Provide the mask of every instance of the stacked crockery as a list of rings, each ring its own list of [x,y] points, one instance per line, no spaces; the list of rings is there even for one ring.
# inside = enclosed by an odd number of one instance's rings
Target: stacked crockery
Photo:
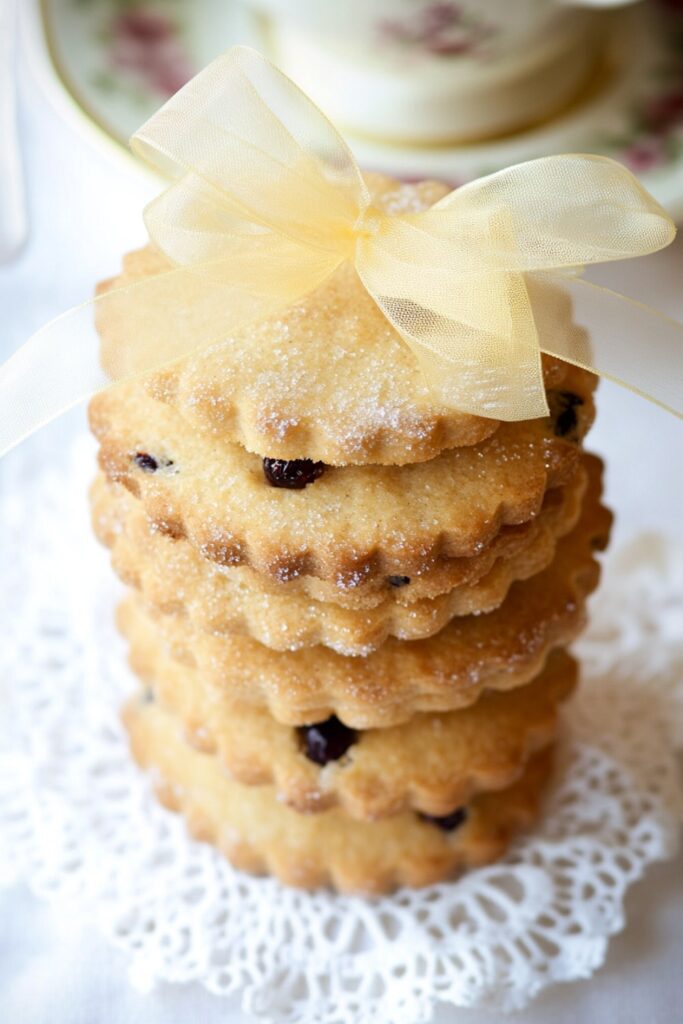
[[[217,844],[236,865],[271,872],[290,884],[375,893],[399,884],[425,885],[501,855],[513,833],[532,819],[550,771],[559,707],[575,685],[576,665],[565,649],[584,624],[584,601],[599,579],[594,553],[606,543],[610,516],[600,504],[600,462],[579,447],[594,415],[592,375],[543,357],[551,418],[505,424],[439,406],[410,352],[363,287],[351,266],[344,264],[327,282],[289,309],[157,373],[99,394],[91,403],[91,425],[100,442],[101,473],[92,490],[95,528],[130,591],[118,614],[133,666],[146,689],[125,711],[135,757],[154,774],[162,801],[184,813],[194,833]],[[435,183],[408,186],[375,177],[369,181],[375,205],[394,212],[425,209],[448,191]],[[128,257],[116,285],[133,282],[165,268],[164,258],[147,248]],[[567,302],[559,297],[558,329],[576,331]],[[105,359],[109,333],[105,316],[100,324]]]

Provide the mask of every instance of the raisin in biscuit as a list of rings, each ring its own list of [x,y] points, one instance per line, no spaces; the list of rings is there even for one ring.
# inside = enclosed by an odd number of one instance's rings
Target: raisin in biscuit
[[[369,609],[354,610],[315,600],[281,586],[275,593],[258,584],[252,571],[246,568],[224,569],[203,558],[186,540],[171,538],[152,528],[141,504],[128,491],[99,477],[92,489],[94,532],[111,547],[113,567],[123,581],[141,590],[146,601],[163,612],[186,615],[198,631],[247,635],[276,650],[291,650],[321,644],[345,655],[365,655],[377,649],[388,636],[411,640],[436,634],[453,616],[488,612],[501,605],[513,581],[527,578],[550,565],[558,542],[578,521],[587,473],[581,465],[570,483],[563,489],[562,502],[545,504],[529,531],[528,544],[509,557],[496,560],[489,572],[478,581],[436,597],[405,605],[398,600],[405,587],[391,586],[383,604]]]
[[[381,728],[402,724],[418,711],[451,711],[472,704],[485,689],[503,690],[526,684],[540,672],[551,650],[573,641],[585,622],[585,599],[598,583],[599,571],[594,548],[605,546],[611,516],[599,503],[599,488],[594,488],[587,498],[582,518],[573,532],[559,542],[552,566],[528,580],[513,584],[503,604],[492,613],[454,618],[441,632],[427,639],[407,642],[391,638],[368,657],[344,657],[322,646],[291,652],[275,652],[248,637],[197,633],[185,617],[164,615],[145,606],[139,595],[132,594],[119,611],[119,625],[130,642],[151,618],[158,640],[177,660],[195,668],[215,686],[228,688],[237,701],[268,707],[274,717],[285,724],[301,725],[324,720],[334,715],[347,725],[358,729]]]
[[[195,353],[151,376],[147,384],[153,396],[173,405],[192,425],[260,454],[282,459],[309,458],[331,464],[402,464],[430,459],[447,448],[476,443],[496,431],[496,421],[454,411],[440,404],[431,394],[414,355],[370,297],[353,268],[347,263],[319,288],[276,315],[234,333],[222,343]],[[449,190],[433,181],[409,186],[373,175],[370,184],[376,205],[395,212],[426,209]],[[168,269],[169,263],[151,247],[127,255],[121,275],[100,285],[100,294],[112,287],[124,287]],[[123,312],[102,309],[97,312],[105,367],[110,349],[136,343]],[[544,356],[546,388],[567,390],[567,367],[557,361]],[[556,306],[561,312],[562,329],[575,332],[569,301],[558,292]],[[188,285],[187,304],[195,300]]]
[[[265,709],[235,701],[227,687],[215,685],[199,671],[177,662],[163,651],[151,623],[147,636],[137,636],[130,648],[130,665],[147,685],[160,705],[182,724],[188,743],[205,753],[216,753],[222,768],[237,781],[247,785],[273,784],[279,800],[301,812],[319,812],[339,804],[350,817],[371,821],[410,808],[435,816],[447,815],[481,791],[507,788],[519,777],[528,758],[556,738],[559,704],[570,695],[576,680],[576,663],[563,651],[552,652],[542,673],[527,685],[508,692],[488,692],[468,708],[444,714],[416,714],[406,724],[384,730],[352,731],[334,718],[315,726],[297,728],[276,722]]]
[[[523,776],[507,790],[479,795],[463,810],[438,824],[409,810],[377,822],[358,822],[336,808],[317,815],[303,815],[281,804],[271,786],[246,787],[224,775],[216,758],[196,751],[184,742],[178,722],[154,704],[137,699],[129,703],[123,713],[134,758],[152,776],[159,800],[171,809],[181,811],[194,838],[214,843],[238,869],[274,875],[286,884],[309,889],[329,884],[341,891],[370,895],[385,892],[400,885],[423,886],[450,877],[466,868],[491,862],[502,855],[514,834],[534,820],[552,764],[552,750],[546,749],[531,760]]]
[[[402,467],[330,467],[306,488],[293,490],[269,484],[260,458],[232,444],[200,434],[170,408],[147,397],[138,379],[100,393],[90,403],[91,425],[100,442],[100,465],[110,480],[120,482],[140,498],[153,525],[174,537],[186,537],[206,558],[227,566],[247,564],[280,580],[304,573],[354,589],[373,576],[420,575],[451,559],[479,554],[505,524],[525,523],[539,513],[546,491],[569,481],[580,459],[576,445],[554,435],[544,420],[501,425],[494,435],[480,444],[446,451],[431,461]]]

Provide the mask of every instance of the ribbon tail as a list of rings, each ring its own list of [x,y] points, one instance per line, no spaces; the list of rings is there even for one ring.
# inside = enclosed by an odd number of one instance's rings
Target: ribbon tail
[[[333,271],[338,259],[314,257],[295,263],[290,275],[282,274],[283,288],[273,285],[266,263],[261,268],[263,281],[260,287],[246,249],[237,265],[248,281],[221,280],[220,265],[201,264],[191,267],[172,267],[124,286],[104,289],[93,299],[58,316],[31,336],[0,368],[0,456],[63,413],[109,385],[155,371],[180,358],[219,343],[229,343],[231,334],[284,308],[322,282]],[[271,256],[276,262],[280,251],[273,242]]]
[[[683,419],[683,324],[642,303],[581,278],[549,273],[530,276],[534,314],[543,351],[617,383]],[[557,306],[537,300],[546,279],[562,289],[571,301],[574,323],[579,326],[573,331],[560,330],[555,322]]]
[[[94,322],[93,303],[70,310],[38,331],[0,367],[0,457],[40,428],[109,383],[107,376],[99,363],[99,347]]]

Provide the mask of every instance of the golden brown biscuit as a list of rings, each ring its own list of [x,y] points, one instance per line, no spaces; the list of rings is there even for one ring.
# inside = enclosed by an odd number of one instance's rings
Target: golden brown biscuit
[[[301,595],[315,601],[337,604],[341,607],[357,610],[374,608],[386,602],[408,606],[475,583],[488,573],[498,559],[513,557],[535,542],[535,538],[541,522],[549,527],[552,519],[559,535],[564,532],[564,518],[569,509],[563,495],[580,483],[581,469],[579,465],[567,485],[546,491],[540,513],[524,524],[503,526],[490,543],[476,556],[448,559],[435,565],[423,575],[409,577],[373,576],[354,589],[310,576],[297,576],[283,581],[260,573],[248,566],[230,567],[216,566],[212,576],[235,575],[251,590],[266,596]],[[94,531],[102,543],[111,548],[122,531],[118,506],[119,496],[130,494],[122,485],[108,481],[101,473],[90,489]],[[157,529],[142,510],[149,533],[181,541]],[[125,581],[137,587],[138,581],[132,578]]]
[[[428,460],[448,448],[476,443],[496,431],[496,421],[457,412],[442,405],[430,393],[414,355],[373,301],[348,263],[315,291],[278,314],[231,335],[224,343],[198,352],[151,376],[147,384],[153,396],[171,404],[194,426],[262,455],[285,459],[306,457],[333,465],[398,464]],[[369,183],[379,207],[393,211],[426,209],[449,190],[434,181],[408,185],[371,175]],[[125,258],[122,275],[100,286],[100,294],[113,286],[126,286],[169,268],[166,259],[149,247]],[[135,343],[128,323],[113,320],[113,311],[104,309],[97,315],[105,366],[110,347]],[[544,356],[545,379],[548,389],[571,390],[568,367]],[[564,330],[576,332],[568,300],[557,294]],[[188,289],[187,304],[195,300]]]
[[[193,631],[187,619],[145,610],[138,595],[131,596],[120,609],[119,625],[130,642],[143,630],[148,631],[147,616],[153,619],[157,638],[177,660],[195,667],[214,685],[227,688],[242,702],[268,706],[273,716],[283,723],[297,725],[325,720],[334,714],[351,728],[366,729],[398,725],[419,711],[451,711],[472,704],[486,688],[504,690],[525,684],[540,672],[550,651],[573,641],[585,622],[585,598],[597,585],[600,570],[593,551],[605,544],[611,517],[599,503],[599,485],[590,490],[581,520],[573,532],[559,542],[553,565],[528,580],[513,584],[503,605],[487,615],[456,617],[437,635],[410,643],[390,638],[374,653],[364,658],[348,658],[320,646],[292,652],[275,652],[247,637],[210,635]],[[591,464],[596,473],[600,462],[594,459]]]
[[[374,820],[411,808],[430,815],[445,816],[481,791],[507,788],[519,777],[528,758],[556,738],[559,705],[575,688],[577,665],[564,651],[552,652],[542,673],[528,685],[505,693],[488,692],[468,708],[444,714],[416,714],[404,725],[386,729],[352,732],[333,719],[321,725],[298,729],[276,722],[265,709],[235,701],[228,688],[215,686],[197,670],[178,663],[161,650],[154,630],[133,642],[129,661],[160,705],[184,726],[186,741],[204,753],[216,753],[221,766],[237,781],[246,785],[272,784],[279,800],[301,812],[319,812],[338,805],[349,815],[360,820]]]
[[[524,523],[538,515],[546,490],[567,483],[577,467],[580,452],[575,445],[555,436],[543,420],[501,425],[493,436],[478,445],[448,450],[429,462],[399,467],[331,467],[301,491],[272,486],[265,478],[261,459],[234,445],[198,433],[170,408],[147,397],[137,380],[98,394],[90,403],[91,426],[101,443],[100,464],[110,480],[121,482],[143,502],[148,517],[158,529],[175,537],[186,537],[206,558],[227,566],[247,564],[280,580],[303,574],[331,581],[343,588],[355,589],[374,576],[420,575],[451,559],[480,553],[504,525]]]
[[[163,612],[186,615],[198,631],[247,635],[276,650],[291,650],[321,644],[345,655],[366,655],[376,649],[389,635],[410,641],[436,634],[453,616],[489,612],[500,605],[514,581],[528,578],[551,563],[558,539],[572,529],[579,517],[587,472],[580,465],[573,480],[563,490],[562,501],[545,503],[528,533],[526,544],[507,558],[499,558],[480,580],[436,597],[405,605],[399,600],[406,587],[388,587],[384,602],[374,608],[354,610],[315,600],[262,577],[246,567],[225,569],[203,558],[187,541],[162,534],[152,528],[141,504],[127,490],[99,476],[92,489],[94,532],[111,547],[113,568],[124,582],[140,589],[147,603]]]
[[[152,703],[133,700],[123,712],[134,757],[143,768],[151,772],[159,799],[169,808],[181,811],[194,838],[214,843],[239,869],[260,873],[269,872],[287,884],[303,888],[331,885],[340,891],[376,895],[400,885],[423,886],[449,877],[469,867],[491,862],[502,855],[515,832],[532,823],[552,764],[550,748],[535,756],[522,777],[509,789],[476,797],[465,810],[465,820],[449,832],[409,811],[372,823],[355,821],[337,809],[316,815],[301,815],[280,803],[271,787],[246,787],[229,779],[220,769],[216,758],[193,750],[182,739],[176,721]]]

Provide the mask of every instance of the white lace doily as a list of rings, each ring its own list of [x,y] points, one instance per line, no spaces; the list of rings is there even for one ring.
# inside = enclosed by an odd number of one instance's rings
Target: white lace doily
[[[255,879],[234,872],[212,848],[188,840],[181,820],[159,807],[129,758],[116,711],[123,693],[134,684],[124,666],[124,649],[111,624],[116,590],[106,555],[91,539],[84,493],[92,470],[92,447],[83,441],[68,467],[39,473],[30,458],[13,456],[3,471],[0,513],[0,693],[9,703],[8,734],[0,751],[0,883],[24,880],[39,895],[89,915],[112,942],[129,953],[133,982],[147,988],[159,980],[200,982],[217,995],[241,991],[245,1010],[279,1022],[422,1024],[440,1001],[471,1007],[519,1008],[550,983],[586,977],[603,962],[609,937],[624,927],[624,893],[652,862],[674,854],[682,809],[675,752],[683,720],[683,550],[648,537],[610,561],[603,586],[593,603],[593,626],[580,646],[585,666],[583,686],[568,712],[570,728],[561,752],[562,770],[541,824],[498,865],[471,873],[458,882],[373,901],[291,891],[268,879]]]

